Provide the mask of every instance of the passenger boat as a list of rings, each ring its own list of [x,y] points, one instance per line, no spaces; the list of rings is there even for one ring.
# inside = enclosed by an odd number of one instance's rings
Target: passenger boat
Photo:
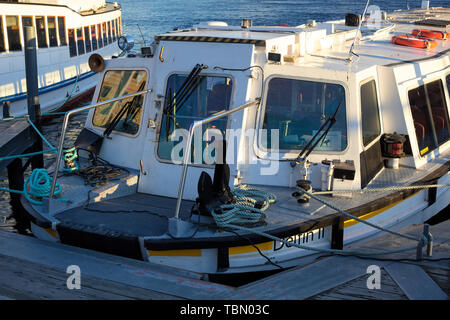
[[[9,103],[5,108],[15,117],[27,114],[27,95],[24,50],[24,26],[31,26],[35,28],[38,70],[39,100],[42,112],[51,111],[86,93],[92,94],[99,77],[89,69],[88,62],[89,55],[93,52],[98,53],[106,58],[110,58],[120,52],[114,44],[122,32],[121,17],[121,7],[116,3],[107,3],[103,0],[91,0],[87,1],[75,0],[18,0],[14,1],[0,1],[0,107]],[[4,112],[0,112],[0,119],[4,116]]]
[[[156,36],[152,45],[141,49],[141,53],[129,52],[129,38],[120,38],[119,43],[125,54],[121,58],[103,61],[98,55],[92,58],[93,69],[101,74],[94,95],[94,104],[70,111],[65,115],[53,173],[34,177],[27,182],[22,203],[30,219],[33,233],[39,238],[142,260],[206,274],[230,274],[286,268],[303,264],[318,253],[369,255],[386,253],[382,247],[353,252],[352,246],[412,224],[422,223],[448,207],[450,196],[450,143],[449,138],[450,40],[429,39],[437,44],[431,48],[419,48],[392,43],[394,36],[412,36],[413,29],[446,31],[450,23],[450,8],[398,10],[393,13],[372,12],[378,19],[362,19],[357,15],[347,15],[346,19],[327,22],[310,21],[300,26],[253,26],[250,20],[243,20],[239,27],[219,21],[208,22]],[[65,131],[71,115],[89,111],[84,128],[72,146],[65,139]],[[424,237],[410,238],[413,251],[430,242],[431,236],[425,232]],[[47,194],[37,194],[35,189],[46,184]]]

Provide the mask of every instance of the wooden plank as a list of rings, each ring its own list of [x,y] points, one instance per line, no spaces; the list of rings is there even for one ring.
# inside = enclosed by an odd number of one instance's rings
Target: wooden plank
[[[85,276],[101,279],[156,292],[161,294],[190,299],[210,299],[212,294],[223,295],[231,293],[234,288],[187,277],[190,273],[172,268],[110,255],[79,248],[72,247],[40,240],[11,233],[0,231],[0,254],[37,264],[49,268],[65,271],[69,265],[78,265],[81,270],[82,281]],[[16,278],[21,276],[16,274]]]
[[[69,290],[66,285],[68,275],[65,271],[47,267],[40,264],[33,263],[19,259],[0,255],[0,295],[4,296],[10,299],[112,299],[116,300],[131,299],[175,299],[176,297],[159,293],[151,290],[144,290],[139,288],[97,278],[83,275],[81,283],[81,289]]]
[[[272,299],[276,300],[281,299],[305,299],[335,287],[366,274],[367,265],[355,263],[355,258],[351,257],[347,257],[333,256],[319,261],[305,267],[288,270],[240,288],[235,292],[230,295],[226,295],[225,298],[236,299]]]
[[[411,264],[393,263],[386,266],[386,270],[392,277],[409,299],[414,300],[447,300],[448,296],[425,272],[421,267]]]

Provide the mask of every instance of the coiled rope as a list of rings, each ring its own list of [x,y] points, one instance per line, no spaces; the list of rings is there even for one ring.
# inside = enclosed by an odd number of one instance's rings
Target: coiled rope
[[[45,197],[49,197],[51,188],[52,179],[49,175],[47,169],[34,169],[31,175],[26,180],[24,184],[24,189],[23,191],[24,195],[29,202],[33,204],[40,205],[42,204],[42,201],[31,198],[34,197],[40,198]],[[59,194],[61,191],[61,186],[57,182],[54,194]],[[66,202],[68,199],[57,199],[57,200]]]
[[[274,194],[246,186],[241,186],[241,187],[233,189],[232,192],[236,199],[236,202],[232,204],[225,204],[221,205],[218,214],[212,210],[211,213],[217,225],[224,228],[230,224],[249,225],[261,224],[265,221],[266,215],[264,211],[267,210],[270,205],[276,201],[276,197]]]

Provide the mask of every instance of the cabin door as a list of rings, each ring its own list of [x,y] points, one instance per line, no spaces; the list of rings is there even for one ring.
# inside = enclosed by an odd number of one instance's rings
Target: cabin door
[[[165,87],[157,89],[162,98],[156,101],[155,112],[156,121],[150,120],[144,148],[142,171],[139,182],[139,192],[177,198],[182,170],[182,163],[191,124],[195,121],[201,120],[223,110],[227,110],[230,106],[233,83],[231,78],[223,75],[208,74],[202,69],[200,64],[189,73],[167,73]],[[213,176],[217,150],[222,147],[222,142],[228,123],[228,118],[224,117],[204,125],[194,133],[191,154],[191,164],[188,168],[183,198],[193,200],[197,197],[197,185],[201,172],[205,171]]]

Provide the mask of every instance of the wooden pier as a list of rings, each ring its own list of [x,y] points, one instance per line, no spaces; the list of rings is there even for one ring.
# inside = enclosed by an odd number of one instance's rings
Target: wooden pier
[[[201,275],[177,269],[106,254],[60,244],[42,241],[31,237],[8,232],[0,231],[0,299],[68,299],[72,300],[87,299],[147,299],[170,300],[179,299],[202,300],[301,300],[305,299],[320,300],[326,299],[401,300],[447,300],[450,289],[450,219],[430,228],[434,238],[433,255],[429,260],[415,261],[416,252],[410,252],[371,259],[337,256],[317,256],[308,265],[287,270],[240,287],[234,287],[205,281]],[[361,250],[371,248],[395,249],[412,245],[407,240],[386,235],[357,247]],[[79,265],[81,272],[81,289],[68,290],[66,283],[69,275],[66,271],[69,265]],[[367,271],[369,265],[377,265],[381,271],[381,287],[377,289],[367,289],[367,280],[370,275]],[[422,232],[422,224],[401,230],[409,234],[417,235]]]

